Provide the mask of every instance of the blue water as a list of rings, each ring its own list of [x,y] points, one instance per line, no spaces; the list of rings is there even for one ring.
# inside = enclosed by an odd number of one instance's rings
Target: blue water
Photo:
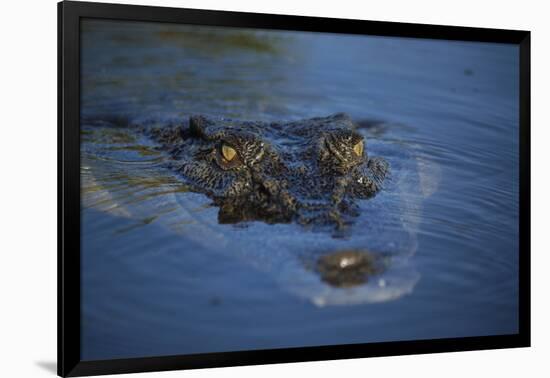
[[[82,24],[81,53],[81,166],[82,220],[81,279],[82,359],[86,360],[274,348],[504,334],[518,332],[518,133],[519,59],[516,45],[202,27],[179,25],[85,20]],[[361,203],[362,212],[347,239],[336,239],[329,233],[310,232],[295,224],[273,225],[255,222],[242,226],[216,224],[217,210],[205,196],[191,192],[161,164],[166,157],[155,150],[153,143],[134,131],[130,124],[146,121],[159,125],[200,113],[250,120],[289,120],[326,115],[344,111],[360,124],[376,119],[376,127],[362,128],[370,155],[384,156],[392,165],[394,178],[377,197]],[[325,285],[303,262],[342,247],[365,247],[392,254],[389,271],[361,287],[342,289]]]

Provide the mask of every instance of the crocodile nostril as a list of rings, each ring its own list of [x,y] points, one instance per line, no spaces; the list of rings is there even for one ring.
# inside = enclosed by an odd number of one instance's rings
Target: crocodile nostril
[[[383,268],[379,258],[374,254],[370,252],[361,250],[344,250],[322,256],[317,261],[316,270],[320,275],[322,280],[332,286],[339,287],[349,287],[367,283],[370,276],[382,273]]]

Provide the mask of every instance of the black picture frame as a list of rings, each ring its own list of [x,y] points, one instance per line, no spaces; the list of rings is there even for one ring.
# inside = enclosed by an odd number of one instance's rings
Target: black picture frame
[[[144,6],[65,1],[58,3],[58,375],[63,376],[76,376],[246,365],[341,359],[382,356],[521,347],[530,347],[530,38],[530,31],[505,30],[324,18]],[[80,206],[79,61],[80,22],[82,18],[146,21],[302,31],[330,32],[334,33],[507,43],[518,44],[520,57],[519,139],[520,153],[519,218],[519,333],[510,335],[386,342],[361,344],[263,350],[90,361],[80,361]]]

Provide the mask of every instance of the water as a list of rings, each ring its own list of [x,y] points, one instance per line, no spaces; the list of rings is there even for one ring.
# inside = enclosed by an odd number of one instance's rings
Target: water
[[[518,48],[513,45],[197,27],[178,25],[84,20],[82,24],[81,54],[82,330],[81,356],[84,360],[388,341],[517,333],[518,323],[518,117],[519,75]],[[128,124],[145,121],[159,125],[201,113],[250,120],[290,120],[325,115],[344,111],[361,124],[376,122],[359,130],[366,136],[369,155],[383,156],[392,164],[392,179],[377,197],[361,203],[361,213],[349,236],[341,240],[328,233],[308,231],[294,224],[219,225],[216,210],[205,196],[192,192],[162,166],[165,156]],[[334,249],[364,247],[390,254],[389,270],[360,287],[343,289],[324,284],[308,266],[317,256]]]

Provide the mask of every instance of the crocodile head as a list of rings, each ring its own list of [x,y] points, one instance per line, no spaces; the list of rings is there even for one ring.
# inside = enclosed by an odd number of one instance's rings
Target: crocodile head
[[[339,113],[330,116],[283,123],[249,122],[193,116],[185,126],[151,130],[150,135],[161,144],[163,149],[169,151],[171,168],[179,173],[192,189],[207,194],[220,209],[218,219],[220,223],[234,223],[253,220],[275,223],[296,221],[302,224],[331,225],[339,229],[351,222],[358,213],[357,200],[370,198],[379,190],[388,171],[388,164],[384,159],[368,156],[365,138],[357,132],[349,116]]]

